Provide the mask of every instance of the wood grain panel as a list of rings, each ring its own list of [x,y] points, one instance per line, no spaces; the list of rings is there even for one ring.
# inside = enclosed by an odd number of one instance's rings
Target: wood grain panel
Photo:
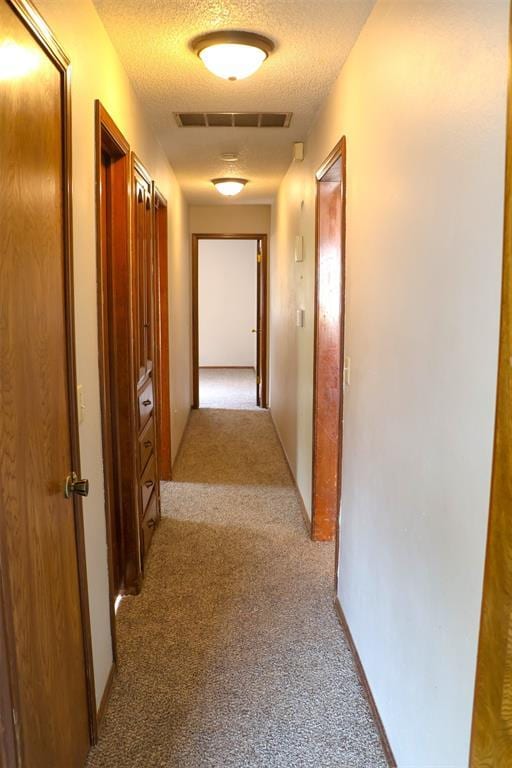
[[[98,318],[103,449],[109,562],[111,623],[114,659],[116,655],[114,602],[120,593],[135,593],[139,590],[141,573],[139,524],[137,502],[137,460],[133,337],[132,266],[129,233],[130,229],[130,151],[128,143],[104,107],[96,101],[96,201],[97,223],[98,297]]]
[[[313,434],[313,478],[311,535],[314,540],[331,540],[336,537],[338,522],[341,486],[342,398],[344,265],[344,222],[345,216],[344,175],[344,141],[333,152],[317,175],[317,246],[316,269],[314,393]]]
[[[155,424],[157,435],[160,416],[159,367],[160,354],[159,343],[159,320],[158,316],[160,304],[158,277],[157,251],[158,239],[153,231],[157,221],[154,211],[155,202],[154,195],[155,186],[141,161],[132,152],[132,199],[133,221],[132,236],[134,308],[135,312],[135,345],[137,365],[136,374],[139,424],[138,439],[141,440],[141,431],[152,416]],[[152,492],[154,498],[156,520],[160,517],[159,468],[159,454],[156,446],[144,470],[138,474],[138,498],[140,553],[143,568],[149,545],[150,537],[143,521],[145,509]]]
[[[137,365],[137,382],[140,387],[152,371],[154,356],[154,284],[153,221],[152,185],[149,175],[136,155],[132,151],[132,202],[133,218],[132,239],[133,261],[133,283],[135,330],[135,357]]]
[[[167,202],[153,184],[154,198],[154,245],[156,276],[155,318],[156,328],[155,334],[156,340],[156,366],[158,374],[158,420],[157,431],[159,475],[161,480],[171,480],[172,476],[170,379],[169,358],[169,301],[168,268],[168,235]]]
[[[67,128],[62,107],[66,104],[65,71],[43,49],[7,3],[0,2],[0,35],[16,45],[28,68],[1,83],[0,138],[0,169],[4,193],[0,214],[0,340],[2,365],[0,369],[0,503],[3,513],[0,520],[2,582],[4,602],[8,601],[11,642],[8,650],[16,669],[16,704],[23,764],[30,766],[82,766],[89,748],[87,665],[83,620],[86,612],[81,601],[83,579],[78,568],[81,539],[73,501],[64,499],[63,489],[66,476],[79,467],[75,455],[76,421],[72,350],[69,285],[71,262],[68,249],[66,140]]]
[[[7,637],[7,626],[5,618],[5,610],[2,585],[0,583],[0,768],[9,768],[16,765],[16,743],[15,728],[13,720],[13,712],[15,705],[11,688],[11,672],[9,664]],[[3,571],[0,567],[0,577]]]
[[[495,437],[490,512],[483,597],[472,731],[471,768],[509,768],[512,764],[512,499],[512,219],[512,92],[510,76],[507,139],[504,244],[500,346]]]
[[[142,473],[149,459],[153,455],[155,448],[155,428],[154,419],[151,418],[140,435],[139,438],[139,473]]]
[[[152,538],[159,521],[160,514],[158,508],[156,495],[153,495],[147,509],[142,522],[142,537],[144,560],[148,553]]]

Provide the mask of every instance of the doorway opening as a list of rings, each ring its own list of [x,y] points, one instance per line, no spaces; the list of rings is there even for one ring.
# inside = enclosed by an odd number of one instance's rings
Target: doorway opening
[[[193,407],[242,408],[267,407],[267,235],[243,235],[193,234],[192,239],[193,301]]]
[[[345,175],[346,153],[344,137],[333,150],[316,174],[317,196],[317,233],[314,346],[314,376],[312,506],[311,538],[318,541],[338,540],[339,511],[341,494],[341,469],[343,413],[344,325],[345,241]]]

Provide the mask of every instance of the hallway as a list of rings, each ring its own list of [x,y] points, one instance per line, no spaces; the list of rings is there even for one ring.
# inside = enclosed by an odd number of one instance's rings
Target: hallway
[[[0,384],[0,768],[512,768],[512,213],[512,0],[217,0],[0,0],[0,169],[5,180],[0,216],[0,309],[2,374]]]
[[[122,600],[118,614],[118,672],[102,728],[99,746],[92,750],[87,768],[171,768],[246,768],[314,768],[379,768],[386,765],[378,735],[333,607],[334,545],[319,546],[308,539],[293,484],[267,411],[201,409],[192,413],[172,482],[162,485],[162,521],[155,537],[141,596]]]
[[[200,407],[205,408],[253,410],[257,408],[256,403],[256,378],[254,370],[249,368],[230,369],[226,368],[200,368],[199,372],[200,392]]]

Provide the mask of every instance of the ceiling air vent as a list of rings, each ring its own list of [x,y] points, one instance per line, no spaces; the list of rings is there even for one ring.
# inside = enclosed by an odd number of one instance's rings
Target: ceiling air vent
[[[290,124],[292,113],[277,113],[225,112],[211,113],[196,112],[192,113],[174,113],[178,127],[222,127],[287,128]]]

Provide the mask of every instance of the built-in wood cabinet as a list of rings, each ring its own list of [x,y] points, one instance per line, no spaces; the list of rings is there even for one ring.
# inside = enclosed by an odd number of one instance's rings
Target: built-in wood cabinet
[[[168,370],[168,336],[160,330],[167,320],[167,256],[166,221],[156,215],[165,211],[165,199],[156,191],[155,184],[102,105],[96,102],[96,172],[98,251],[98,315],[103,446],[112,630],[115,648],[115,602],[119,594],[135,594],[140,591],[146,559],[153,534],[160,518],[160,455],[159,451],[160,417],[169,420],[165,428],[170,429],[170,402],[160,404],[159,397],[169,400],[169,390],[160,385],[159,370]]]
[[[159,479],[156,431],[158,400],[158,384],[156,359],[157,343],[156,335],[157,275],[155,264],[154,202],[152,180],[136,156],[132,154],[132,245],[134,336],[133,340],[135,365],[134,378],[137,405],[136,424],[137,462],[137,506],[139,519],[141,570],[145,569],[144,562],[154,530],[160,517]]]

